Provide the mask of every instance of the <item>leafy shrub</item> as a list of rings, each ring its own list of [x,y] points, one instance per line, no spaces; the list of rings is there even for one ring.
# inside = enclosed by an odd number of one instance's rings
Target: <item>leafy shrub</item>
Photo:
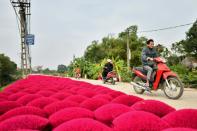
[[[192,85],[190,86],[191,88],[193,84],[193,87],[197,87],[197,72],[196,70],[192,71],[188,71],[190,70],[183,65],[179,64],[178,65],[170,66],[170,69],[174,71],[176,73],[177,73],[180,78],[185,85]]]
[[[97,79],[98,79],[99,74],[100,76],[99,72],[100,74],[102,70],[102,66],[98,64],[90,64],[88,68],[87,74],[88,76],[88,78]]]
[[[130,82],[131,80],[132,72],[131,71],[127,71],[129,70],[125,67],[123,67],[120,73],[122,81],[125,82]]]

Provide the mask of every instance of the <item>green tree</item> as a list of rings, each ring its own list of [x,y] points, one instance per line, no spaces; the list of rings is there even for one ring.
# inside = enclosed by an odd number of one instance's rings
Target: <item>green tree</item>
[[[50,74],[51,72],[49,68],[47,68],[42,71],[44,74]]]
[[[189,53],[188,54],[197,58],[197,20],[196,20],[193,25],[186,34],[186,39],[184,43],[183,41],[183,46],[185,50],[185,52]]]
[[[68,69],[67,68],[65,65],[61,64],[62,65],[58,65],[57,72],[60,73],[66,73],[64,72]]]
[[[3,86],[9,83],[14,80],[14,75],[15,75],[17,70],[17,66],[14,62],[10,60],[11,59],[3,54],[0,54],[0,86]]]
[[[69,73],[72,77],[73,76],[74,70],[74,69],[79,68],[80,68],[81,72],[81,76],[84,77],[86,76],[89,69],[88,69],[90,65],[90,62],[88,61],[83,57],[79,58],[75,58],[73,61],[73,63],[72,61],[70,65],[69,66]],[[72,71],[72,76],[71,74]]]
[[[157,52],[159,56],[166,58],[167,58],[172,54],[170,50],[166,47],[160,44],[159,44],[155,46]]]
[[[169,55],[167,63],[169,66],[173,66],[179,64],[180,62],[180,57],[178,57],[178,56],[174,54],[170,56]]]
[[[124,67],[126,67],[126,66],[123,60],[120,60],[118,57],[114,59],[113,57],[112,59],[114,67],[114,71],[115,70],[120,81],[122,81],[122,77],[123,77],[121,73],[122,73]]]
[[[104,37],[100,43],[97,41],[93,41],[90,46],[88,46],[85,52],[84,56],[87,61],[95,63],[99,63],[105,58],[118,58],[126,62],[127,60],[127,39],[129,42],[129,47],[131,51],[131,61],[130,59],[131,66],[137,66],[141,64],[141,53],[142,49],[145,44],[147,39],[144,37],[139,37],[138,39],[137,32],[137,26],[135,25],[129,27],[122,32],[121,32],[117,38],[111,37],[110,36]]]
[[[175,53],[179,53],[181,55],[193,56],[193,57],[197,58],[197,20],[196,20],[193,25],[186,34],[186,39],[172,44],[172,48],[171,48]]]
[[[186,41],[182,40],[179,42],[173,43],[171,49],[173,52],[173,53],[181,55],[185,55],[186,53],[184,49],[183,44],[183,43]]]
[[[99,44],[98,41],[94,41],[91,43],[92,44],[88,46],[86,50],[84,55],[85,59],[91,62],[96,63],[98,62],[106,56],[104,49],[103,50],[102,45]]]
[[[138,37],[137,34],[137,29],[138,29],[136,25],[128,27],[125,31],[120,33],[119,35],[120,39],[122,39],[124,41],[125,45],[125,53],[124,51],[125,57],[120,59],[123,59],[125,61],[127,60],[127,56],[126,55],[127,51],[126,50],[127,47],[126,46],[127,41],[129,41],[129,46],[131,54],[130,58],[131,58],[130,60],[131,66],[139,66],[141,63],[141,52],[143,47],[144,47],[147,40],[147,38],[143,37]]]

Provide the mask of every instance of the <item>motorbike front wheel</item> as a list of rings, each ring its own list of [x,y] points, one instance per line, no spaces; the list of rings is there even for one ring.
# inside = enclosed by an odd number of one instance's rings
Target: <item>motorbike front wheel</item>
[[[134,90],[137,94],[143,94],[145,90],[140,88],[136,86],[133,86]],[[137,84],[138,83],[142,83],[143,82],[141,78],[137,76],[135,76],[135,79],[134,77],[133,82],[135,82]]]
[[[163,89],[165,95],[170,99],[177,99],[181,97],[183,93],[184,89],[184,87],[181,81],[176,77],[168,77],[166,81],[164,82]]]

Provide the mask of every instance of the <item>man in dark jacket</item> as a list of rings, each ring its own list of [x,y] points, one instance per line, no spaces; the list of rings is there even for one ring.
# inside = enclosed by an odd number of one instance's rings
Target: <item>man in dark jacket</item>
[[[104,66],[102,75],[104,80],[105,78],[106,80],[107,74],[111,71],[113,71],[113,65],[111,60],[109,59],[107,59],[107,62]]]
[[[153,71],[153,68],[154,64],[153,59],[157,57],[158,56],[156,50],[154,48],[154,43],[153,39],[149,39],[147,42],[147,46],[143,48],[142,53],[142,57],[141,57],[144,70],[148,71],[147,72],[147,78],[146,87],[149,87],[149,82],[151,78],[151,75]]]

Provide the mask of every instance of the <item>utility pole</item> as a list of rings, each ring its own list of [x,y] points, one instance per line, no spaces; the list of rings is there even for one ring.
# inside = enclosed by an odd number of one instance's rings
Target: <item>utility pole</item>
[[[11,3],[13,7],[18,20],[19,21],[18,26],[20,31],[21,47],[21,68],[23,77],[24,77],[30,73],[31,73],[31,62],[30,49],[29,45],[27,41],[27,37],[29,33],[30,35],[30,9],[31,3],[30,5],[30,0],[10,0]]]
[[[126,30],[127,34],[127,67],[129,72],[130,68],[130,58],[131,60],[130,56],[131,57],[129,43],[129,29]]]

